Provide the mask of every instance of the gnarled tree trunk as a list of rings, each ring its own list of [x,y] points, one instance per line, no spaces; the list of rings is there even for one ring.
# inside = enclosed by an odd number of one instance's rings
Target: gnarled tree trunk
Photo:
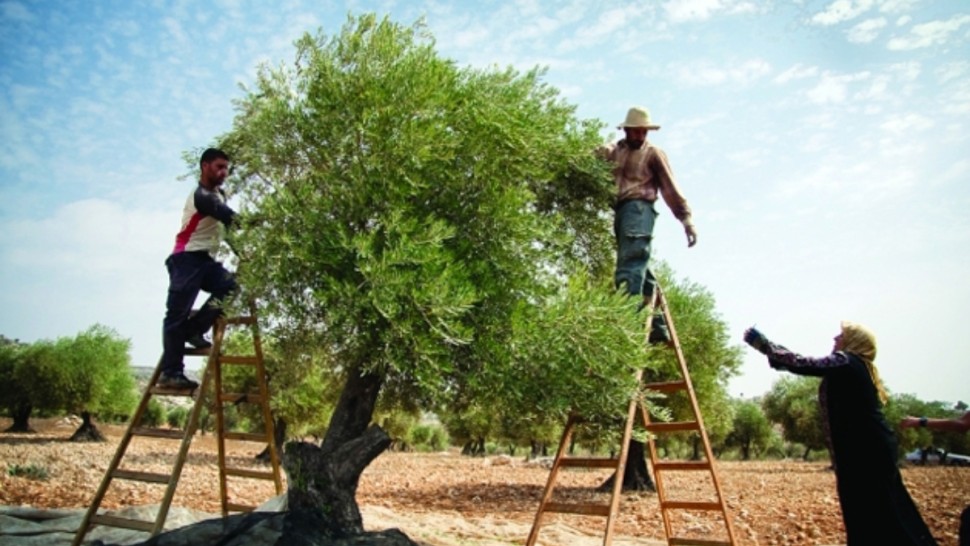
[[[645,453],[645,444],[641,442],[631,439],[629,445],[627,461],[625,468],[623,479],[622,491],[656,491],[656,487],[650,475],[646,464]],[[601,491],[612,491],[614,481],[616,476],[615,474],[597,488]]]
[[[73,434],[70,439],[70,441],[79,442],[104,442],[105,438],[104,437],[93,423],[92,416],[90,412],[85,411],[81,413],[82,421],[81,425]]]
[[[19,433],[24,433],[35,432],[29,425],[29,418],[32,412],[32,405],[28,404],[19,404],[12,408],[11,409],[11,415],[13,422],[11,426],[7,428],[4,432]]]
[[[335,409],[325,437],[320,446],[303,442],[292,442],[287,444],[283,458],[283,465],[288,475],[289,488],[287,495],[289,511],[303,514],[319,523],[322,535],[337,538],[347,537],[363,533],[363,524],[355,496],[361,473],[378,455],[388,448],[392,440],[379,426],[369,426],[382,382],[381,376],[351,371]]]

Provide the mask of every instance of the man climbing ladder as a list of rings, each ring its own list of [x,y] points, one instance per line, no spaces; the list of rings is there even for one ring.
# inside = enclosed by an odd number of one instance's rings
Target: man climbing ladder
[[[229,171],[229,156],[221,150],[209,147],[200,156],[200,177],[198,185],[186,200],[180,227],[172,253],[165,262],[170,278],[163,329],[163,355],[160,363],[161,373],[158,385],[179,389],[195,389],[199,384],[184,375],[185,344],[188,343],[198,349],[208,348],[211,344],[203,337],[222,313],[221,306],[226,296],[238,289],[234,277],[215,257],[223,237],[223,228],[232,226],[236,214],[226,203],[226,196],[221,187]],[[211,294],[199,311],[192,315],[192,308],[200,289]]]

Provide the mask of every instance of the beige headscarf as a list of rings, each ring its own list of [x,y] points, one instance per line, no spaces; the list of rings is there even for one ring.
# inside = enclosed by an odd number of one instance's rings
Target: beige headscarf
[[[888,400],[888,395],[875,367],[874,362],[877,352],[875,335],[862,325],[843,320],[841,324],[842,334],[842,350],[855,355],[865,362],[878,394],[880,400],[884,405]]]

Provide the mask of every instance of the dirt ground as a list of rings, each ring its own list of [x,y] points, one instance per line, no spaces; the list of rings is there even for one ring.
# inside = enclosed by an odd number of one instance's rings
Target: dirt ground
[[[449,452],[432,454],[384,453],[364,473],[357,495],[368,528],[396,525],[415,539],[433,545],[466,544],[482,545],[523,544],[531,528],[549,469],[518,457],[468,458]],[[832,473],[824,463],[772,462],[721,462],[716,466],[738,545],[832,545],[845,543]],[[0,505],[45,508],[84,508],[90,503],[123,433],[123,427],[101,425],[109,441],[97,444],[77,444],[66,441],[76,426],[75,420],[32,420],[37,434],[0,434],[0,460],[4,465],[0,483]],[[940,546],[956,546],[959,513],[970,503],[970,467],[903,467],[902,476]],[[215,439],[210,434],[194,439],[173,504],[218,514],[220,505]],[[615,531],[619,538],[614,544],[649,544],[664,540],[664,529],[656,494],[631,494],[623,497]],[[539,537],[542,543],[601,544],[606,519],[568,515],[547,515]],[[130,446],[123,467],[132,470],[166,472],[171,466],[179,442],[159,439],[135,439]],[[610,475],[603,471],[573,470],[561,474],[554,501],[608,503],[608,496],[590,491]],[[724,540],[725,523],[718,512],[692,512],[679,510],[672,513],[674,535]],[[158,503],[164,487],[114,480],[102,505],[107,508]],[[679,500],[714,500],[714,483],[696,473],[664,473],[664,486],[670,497]],[[276,495],[272,482],[232,478],[228,486],[231,503],[257,505]],[[251,459],[259,446],[229,441],[229,466],[265,470]],[[10,475],[13,466],[44,468],[48,477],[42,480]],[[8,420],[0,419],[0,431],[10,425]]]

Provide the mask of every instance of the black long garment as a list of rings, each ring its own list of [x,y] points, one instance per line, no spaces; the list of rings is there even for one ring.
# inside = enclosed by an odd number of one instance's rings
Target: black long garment
[[[826,414],[836,472],[837,489],[847,536],[847,546],[928,546],[937,544],[905,487],[897,466],[898,443],[882,412],[878,393],[865,363],[854,354],[839,352],[820,358],[803,357],[775,344],[767,354],[772,367],[803,375],[821,376],[820,401]]]

